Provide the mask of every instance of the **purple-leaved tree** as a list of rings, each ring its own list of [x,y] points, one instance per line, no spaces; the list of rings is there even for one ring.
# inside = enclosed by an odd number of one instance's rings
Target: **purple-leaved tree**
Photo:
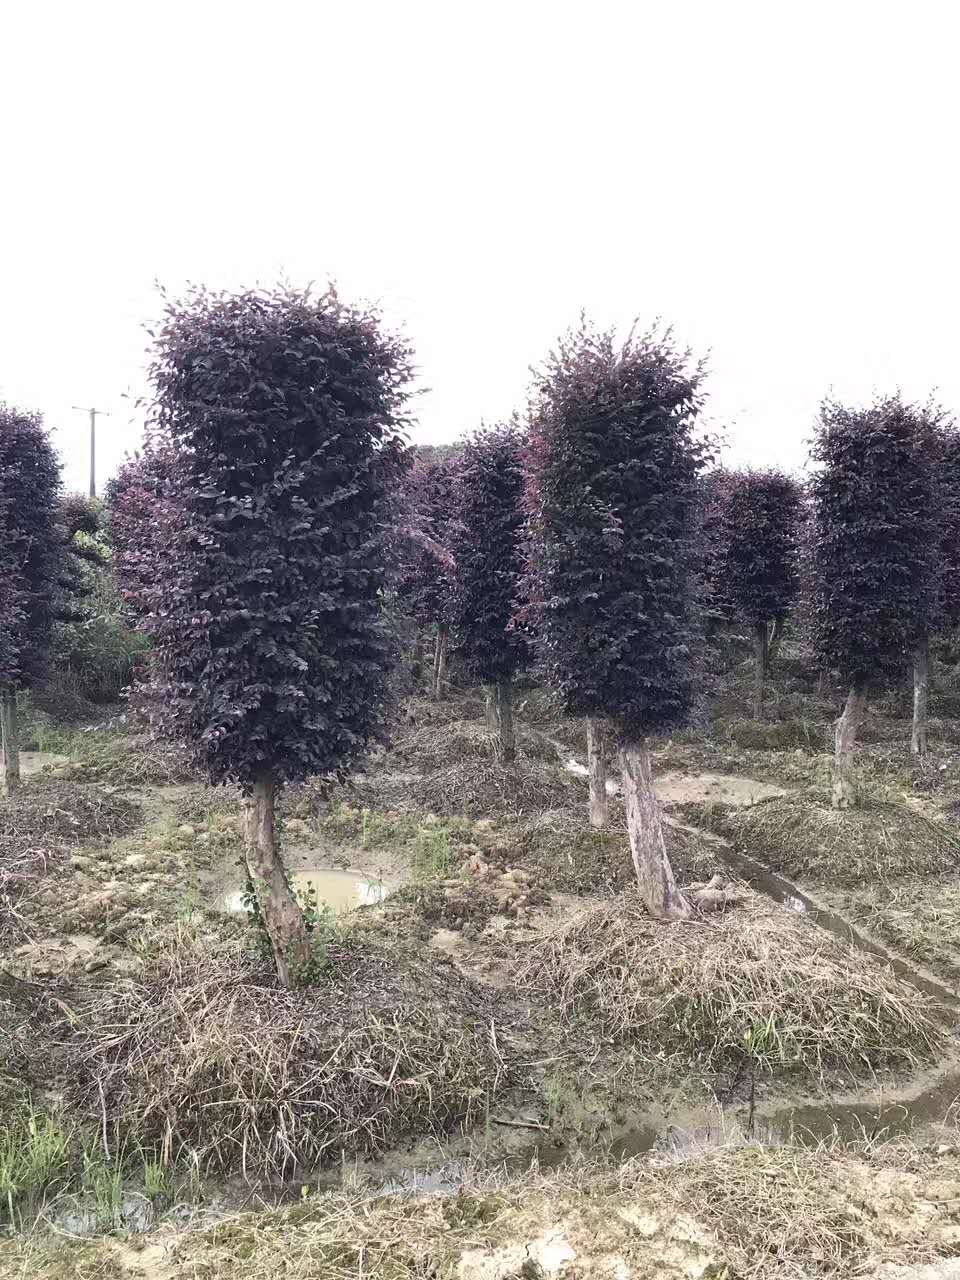
[[[940,521],[936,475],[938,412],[904,403],[899,396],[879,398],[866,408],[849,408],[828,400],[822,405],[811,457],[819,465],[812,478],[813,520],[810,551],[810,578],[817,650],[823,667],[837,669],[849,692],[836,728],[833,786],[833,806],[844,809],[856,804],[853,753],[869,687],[883,690],[899,682],[929,634],[937,606]]]
[[[0,734],[2,738],[4,789],[9,793],[20,785],[18,706],[17,691],[32,687],[47,673],[54,622],[68,619],[70,598],[80,587],[68,553],[75,530],[88,527],[91,512],[83,502],[62,499],[60,465],[39,414],[0,403]]]
[[[524,523],[523,504],[522,432],[514,424],[480,429],[466,440],[458,462],[451,539],[456,569],[451,604],[456,650],[468,676],[486,687],[487,720],[498,760],[512,762],[516,752],[513,722],[513,679],[528,661],[528,644],[524,629],[515,624],[523,573],[522,532]]]
[[[757,720],[762,714],[765,679],[771,659],[771,640],[776,644],[799,588],[799,554],[803,496],[796,480],[780,471],[771,469],[729,473],[722,507],[719,563],[716,567],[734,614],[749,625],[754,635],[755,662],[752,713]]]
[[[343,775],[383,730],[394,645],[381,613],[392,497],[406,463],[405,406],[413,367],[407,342],[384,333],[378,313],[346,305],[332,290],[320,297],[289,290],[221,294],[198,289],[168,307],[155,339],[152,369],[158,430],[172,452],[172,466],[161,493],[165,522],[152,542],[153,583],[134,567],[132,591],[154,645],[152,679],[146,692],[156,728],[185,742],[212,783],[237,782],[246,798],[246,867],[283,984],[308,981],[313,972],[312,951],[304,914],[288,880],[274,835],[277,788],[310,775]]]
[[[397,544],[396,591],[418,628],[427,628],[433,633],[434,651],[431,690],[434,698],[441,699],[445,688],[452,592],[454,588],[454,562],[451,544],[455,479],[458,465],[456,457],[428,457],[417,457],[404,478],[401,492]]]
[[[617,345],[611,332],[599,332],[583,319],[579,328],[562,338],[537,375],[531,403],[531,433],[527,459],[530,593],[537,620],[536,632],[547,677],[568,713],[614,727],[619,753],[630,845],[641,895],[649,912],[656,917],[683,918],[690,906],[677,888],[666,851],[660,811],[653,785],[648,734],[685,723],[692,707],[698,671],[701,628],[694,578],[702,552],[697,543],[701,497],[699,479],[707,449],[693,436],[703,369],[673,347],[669,333],[650,332]],[[606,799],[602,770],[593,768],[594,802]]]

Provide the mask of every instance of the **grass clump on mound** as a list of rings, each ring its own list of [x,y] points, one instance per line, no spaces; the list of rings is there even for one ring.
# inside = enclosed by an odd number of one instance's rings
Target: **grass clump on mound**
[[[399,737],[395,743],[392,754],[419,771],[432,771],[471,760],[489,761],[495,759],[495,738],[484,722],[475,720],[456,720],[440,724],[430,723]],[[559,754],[555,745],[544,735],[517,724],[516,731],[517,747],[521,757],[559,763]]]
[[[142,822],[142,812],[139,806],[108,789],[35,779],[7,798],[0,798],[0,867],[6,859],[37,848],[50,849],[66,845],[73,846],[112,838],[129,833]]]
[[[567,1022],[584,1017],[597,1021],[606,1035],[726,1069],[748,1062],[760,1070],[780,1073],[799,1071],[815,1078],[835,1068],[854,1075],[882,1065],[899,1065],[929,1056],[943,1039],[929,1001],[868,957],[861,956],[791,912],[766,907],[756,895],[744,891],[739,906],[707,923],[664,924],[646,917],[638,898],[631,895],[587,909],[532,947],[519,969],[520,984],[543,992]]]
[[[37,739],[40,749],[69,757],[68,763],[55,767],[54,775],[78,781],[130,787],[170,785],[196,780],[196,773],[191,768],[185,752],[174,744],[154,741],[148,734],[127,732],[120,728],[99,728],[71,729],[57,728],[41,733]]]
[[[160,951],[141,979],[88,995],[78,1007],[63,1074],[70,1081],[68,1102],[78,1115],[101,1127],[112,1149],[131,1144],[158,1151],[168,1163],[187,1155],[202,1168],[284,1176],[343,1153],[376,1154],[413,1135],[444,1131],[477,1118],[505,1080],[505,1067],[498,1046],[490,1000],[446,963],[399,946],[356,936],[330,944],[331,972],[317,987],[284,990],[236,946],[180,941],[174,949]]]
[[[481,697],[476,694],[455,691],[440,700],[425,696],[411,697],[404,700],[402,710],[402,718],[408,728],[416,728],[428,725],[436,726],[464,720],[482,720],[484,713],[484,703]]]
[[[521,823],[497,828],[494,837],[504,852],[500,860],[535,873],[542,883],[559,892],[618,891],[634,883],[636,876],[619,801],[611,803],[611,823],[600,831],[590,827],[581,811],[548,812]],[[702,840],[670,824],[665,824],[664,834],[669,858],[679,884],[710,877],[717,868],[715,856]]]
[[[821,722],[800,718],[769,721],[761,721],[745,718],[717,721],[716,734],[719,739],[748,750],[777,751],[800,750],[809,753],[819,753],[828,750],[829,726]]]
[[[586,789],[583,782],[559,768],[536,761],[521,760],[512,765],[474,759],[461,762],[415,779],[408,786],[409,801],[417,808],[440,814],[464,814],[474,816],[497,816],[507,813],[531,813],[586,805]]]
[[[869,801],[854,809],[839,811],[831,808],[826,798],[810,793],[776,799],[745,809],[725,813],[721,827],[737,846],[768,868],[795,877],[805,877],[838,885],[853,885],[904,876],[925,876],[941,873],[960,866],[960,837],[944,825],[905,805]]]
[[[139,806],[106,789],[45,780],[33,780],[8,798],[0,798],[0,939],[5,939],[17,923],[17,902],[32,891],[53,861],[65,857],[65,850],[85,844],[99,844],[132,831],[142,823],[143,815]]]

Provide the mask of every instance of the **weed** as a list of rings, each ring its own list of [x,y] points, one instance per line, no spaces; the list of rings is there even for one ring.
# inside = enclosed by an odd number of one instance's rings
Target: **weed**
[[[145,1195],[153,1202],[164,1199],[170,1194],[171,1186],[168,1168],[159,1158],[144,1156],[142,1178]]]
[[[414,839],[413,856],[413,873],[416,880],[421,881],[447,877],[452,873],[453,861],[448,831],[440,824],[420,827]]]
[[[45,1197],[63,1184],[69,1171],[74,1135],[59,1119],[38,1112],[29,1106],[0,1129],[0,1222],[4,1219],[11,1225],[20,1226],[26,1216],[32,1216]]]
[[[93,1199],[98,1224],[110,1231],[122,1225],[124,1193],[123,1169],[120,1161],[115,1162],[105,1157],[98,1141],[83,1144],[81,1188]]]

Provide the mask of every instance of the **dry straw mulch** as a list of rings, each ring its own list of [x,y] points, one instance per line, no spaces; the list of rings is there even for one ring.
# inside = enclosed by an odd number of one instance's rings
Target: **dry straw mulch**
[[[522,759],[513,765],[504,765],[491,761],[468,760],[417,778],[408,785],[408,797],[413,807],[439,814],[497,817],[507,814],[529,814],[586,805],[586,786],[582,780],[564,772],[558,766]]]
[[[650,1052],[675,1052],[720,1069],[747,1063],[775,1073],[799,1071],[818,1079],[828,1070],[860,1075],[882,1066],[900,1066],[931,1057],[944,1039],[933,1003],[869,956],[857,952],[786,909],[777,909],[746,889],[741,891],[739,905],[716,918],[670,925],[649,919],[635,893],[586,909],[533,945],[516,970],[520,985],[541,992],[565,1021],[592,1020],[607,1037],[649,1046]]]
[[[614,1168],[579,1162],[542,1174],[535,1170],[508,1180],[475,1172],[457,1195],[372,1197],[362,1193],[318,1195],[291,1209],[261,1213],[247,1212],[172,1236],[168,1231],[155,1239],[164,1253],[157,1275],[202,1277],[207,1280],[420,1280],[432,1275],[472,1280],[557,1274],[603,1280],[689,1280],[690,1276],[768,1280],[874,1275],[879,1264],[917,1264],[955,1256],[955,1205],[927,1198],[930,1186],[955,1178],[955,1164],[927,1157],[908,1145],[886,1144],[861,1152],[835,1146],[809,1149],[738,1146],[680,1162],[632,1161]],[[120,1254],[138,1272],[136,1253],[112,1239],[87,1242],[37,1235],[11,1242],[0,1261],[0,1277],[128,1275]],[[557,1273],[555,1258],[566,1259]]]
[[[724,814],[720,822],[721,831],[739,847],[771,870],[833,884],[854,886],[897,877],[935,875],[960,867],[960,836],[949,827],[905,805],[866,801],[858,808],[842,811],[831,808],[828,799],[816,793],[800,793]]]
[[[107,788],[35,778],[11,796],[0,800],[0,940],[7,944],[15,935],[22,941],[18,903],[29,895],[51,863],[64,858],[67,850],[83,845],[94,845],[130,833],[142,823],[143,815],[139,806]]]
[[[133,1143],[160,1150],[171,1160],[188,1155],[203,1167],[285,1176],[345,1153],[375,1154],[404,1138],[473,1123],[507,1079],[492,1000],[443,961],[387,941],[353,936],[333,947],[331,972],[317,986],[285,991],[235,945],[175,939],[140,980],[81,994],[64,1052],[70,1107],[106,1133],[111,1148]]]

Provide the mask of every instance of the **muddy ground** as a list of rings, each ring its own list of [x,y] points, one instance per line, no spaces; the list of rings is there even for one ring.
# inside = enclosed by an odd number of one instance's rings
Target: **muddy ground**
[[[955,1030],[960,941],[960,674],[941,665],[932,697],[931,754],[912,761],[905,701],[890,697],[872,709],[860,755],[863,809],[839,822],[826,801],[829,731],[841,691],[821,693],[800,652],[789,652],[773,677],[766,720],[748,719],[749,669],[732,666],[698,729],[654,744],[669,850],[682,885],[725,879],[730,906],[682,925],[652,925],[638,908],[615,784],[607,830],[587,826],[583,726],[562,719],[539,690],[523,691],[518,711],[521,757],[513,769],[493,762],[477,692],[407,699],[391,747],[344,787],[309,782],[282,797],[283,854],[311,899],[322,978],[308,992],[280,993],[242,900],[238,796],[197,782],[172,752],[157,749],[119,719],[57,736],[55,753],[26,757],[31,778],[0,814],[0,1098],[2,1102],[0,1275],[507,1277],[915,1274],[960,1255],[960,1051]]]

